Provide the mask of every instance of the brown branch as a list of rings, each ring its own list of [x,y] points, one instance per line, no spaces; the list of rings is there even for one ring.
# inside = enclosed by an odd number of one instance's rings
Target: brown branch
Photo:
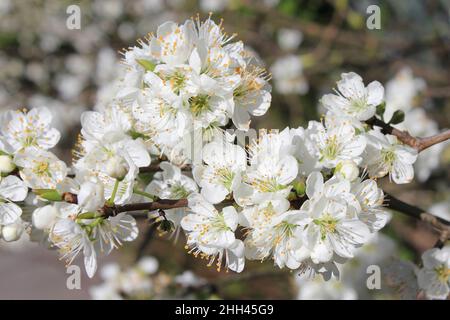
[[[435,216],[429,213],[424,210],[406,203],[398,199],[391,195],[385,194],[385,199],[387,207],[394,210],[402,213],[414,218],[425,222],[432,226],[435,230],[439,232],[440,238],[439,237],[440,242],[445,243],[450,237],[450,222]]]
[[[187,199],[172,200],[166,199],[161,199],[151,202],[130,204],[120,205],[113,205],[113,206],[105,204],[100,210],[101,213],[106,216],[113,216],[117,214],[123,212],[144,211],[149,211],[164,210],[176,208],[187,207],[188,203]],[[69,192],[67,192],[62,195],[63,200],[68,203],[77,204],[78,202],[77,195]]]
[[[187,207],[188,203],[187,199],[172,200],[164,199],[159,199],[159,200],[152,202],[121,205],[117,205],[110,207],[106,207],[105,214],[108,215],[114,215],[118,213],[125,212],[140,211],[144,210],[147,211],[164,210],[178,208]]]
[[[429,137],[419,138],[421,137],[415,137],[411,135],[406,131],[399,130],[386,123],[375,117],[373,117],[365,122],[371,126],[379,126],[384,134],[390,134],[396,136],[398,140],[407,145],[415,149],[420,152],[434,145],[445,141],[450,139],[450,129]]]
[[[450,139],[450,129],[447,130],[442,132],[438,134],[428,137],[423,138],[419,138],[420,143],[420,147],[419,151],[425,150],[425,149],[430,147],[436,144],[446,141]]]

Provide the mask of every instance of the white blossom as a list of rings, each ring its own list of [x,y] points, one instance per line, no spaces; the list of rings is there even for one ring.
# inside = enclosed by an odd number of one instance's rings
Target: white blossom
[[[272,75],[275,82],[275,88],[279,93],[284,94],[304,94],[308,92],[309,88],[308,82],[303,74],[303,64],[299,56],[290,55],[277,59],[270,69]]]
[[[297,177],[298,171],[298,167],[297,160],[292,156],[293,150],[291,143],[293,136],[288,128],[279,133],[269,133],[262,136],[259,141],[252,143],[250,147],[250,165],[245,172],[241,183],[234,193],[234,198],[239,205],[243,206],[261,202],[273,198],[284,198],[290,193],[290,183]]]
[[[52,116],[48,108],[42,107],[40,108],[35,108],[27,112],[23,111],[8,111],[2,114],[0,118],[0,142],[3,142],[6,150],[1,150],[9,153],[15,153],[26,148],[33,147],[48,150],[56,145],[60,138],[60,133],[55,129],[51,127]]]
[[[333,257],[334,253],[343,258],[352,258],[356,247],[360,246],[366,242],[370,232],[367,226],[356,217],[349,214],[348,205],[344,200],[345,194],[350,192],[350,184],[344,180],[335,183],[323,182],[323,176],[317,172],[311,174],[308,178],[306,184],[306,193],[309,199],[302,205],[301,210],[306,213],[311,221],[305,231],[305,244],[311,251],[311,258],[314,263],[321,263],[330,261]]]
[[[11,224],[17,221],[20,217],[22,213],[22,209],[14,202],[19,202],[25,200],[28,193],[28,189],[25,185],[22,180],[21,180],[15,176],[7,176],[7,177],[0,179],[0,225],[6,225]]]
[[[216,260],[217,269],[220,271],[222,264],[225,264],[226,268],[238,272],[242,271],[245,263],[244,256],[244,245],[241,240],[235,239],[235,233],[238,223],[238,215],[235,209],[231,206],[226,207],[220,212],[211,204],[206,201],[200,196],[196,195],[192,195],[189,199],[189,207],[193,213],[186,216],[182,219],[181,224],[182,228],[187,232],[187,247],[191,248],[189,252],[196,256],[200,255],[209,260],[208,266],[212,265]]]
[[[277,40],[279,45],[281,49],[288,51],[297,49],[299,45],[300,45],[303,39],[303,35],[301,31],[295,29],[291,29],[283,28],[278,31]]]
[[[366,165],[370,177],[382,177],[388,174],[391,180],[398,184],[402,184],[411,182],[414,176],[414,172],[413,165],[417,158],[417,151],[410,147],[399,143],[396,137],[391,135],[385,135],[377,130],[370,130],[366,136],[368,142],[364,157],[364,165]]]
[[[362,135],[357,133],[354,127],[345,122],[342,123],[336,126],[325,127],[321,122],[310,121],[307,129],[305,132],[305,137],[304,141],[306,148],[311,156],[315,158],[319,167],[332,168],[336,167],[340,162],[349,160],[353,161],[357,164],[360,164],[362,159],[362,153],[364,152],[366,145],[366,138]]]
[[[179,167],[174,166],[168,162],[160,162],[160,168],[164,171],[155,173],[153,181],[146,187],[145,192],[163,199],[181,199],[189,197],[190,195],[198,192],[198,187],[194,180],[182,173]],[[179,226],[182,218],[186,215],[186,208],[178,208],[172,209],[165,210],[165,215],[167,219],[173,222],[176,228],[175,232],[175,236],[177,236],[179,231],[178,225]]]
[[[441,249],[435,248],[428,250],[422,255],[423,267],[417,273],[419,287],[425,291],[426,296],[430,299],[446,299],[450,291],[450,246],[446,246]]]
[[[241,173],[246,169],[246,153],[241,147],[227,142],[213,141],[203,147],[203,160],[206,165],[196,165],[193,170],[193,174],[195,179],[201,188],[201,193],[205,199],[212,203],[218,203],[223,201],[227,195],[236,190],[241,181]]]
[[[321,101],[325,108],[326,108],[336,115],[344,114],[354,117],[359,120],[364,121],[374,116],[376,110],[376,106],[380,104],[383,100],[384,94],[384,87],[377,81],[373,81],[366,87],[364,86],[363,79],[357,74],[353,72],[348,73],[343,73],[340,80],[337,83],[338,92],[337,90],[335,94],[328,94],[322,97]]]
[[[54,189],[58,183],[62,182],[66,176],[68,171],[66,164],[57,158],[53,153],[39,149],[33,148],[29,148],[19,151],[14,158],[14,162],[20,169],[20,176],[28,187],[35,189]]]
[[[289,210],[289,201],[284,200],[274,200],[243,210],[240,223],[249,230],[245,242],[246,249],[245,253],[248,259],[256,260],[263,260],[272,257],[276,265],[281,268],[286,267],[293,269],[299,268],[301,262],[309,256],[309,251],[303,245],[303,231],[309,220],[305,214],[297,210]]]

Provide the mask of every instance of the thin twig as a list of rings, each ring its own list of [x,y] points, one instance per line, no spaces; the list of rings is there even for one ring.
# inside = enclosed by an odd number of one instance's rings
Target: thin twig
[[[186,207],[188,206],[188,200],[186,199],[173,200],[165,199],[161,199],[151,202],[120,205],[111,206],[111,207],[107,206],[103,208],[104,214],[108,216],[117,214],[122,212],[145,211],[165,210],[170,209]]]
[[[377,118],[374,117],[366,121],[366,123],[372,126],[379,126],[384,134],[390,134],[396,136],[398,140],[407,145],[415,149],[420,152],[434,145],[445,141],[450,139],[450,129],[444,131],[435,135],[428,137],[421,138],[412,136],[408,132],[397,129]]]
[[[444,243],[450,238],[450,222],[435,216],[429,213],[424,210],[406,203],[400,200],[389,194],[385,194],[385,199],[387,207],[394,210],[402,213],[419,220],[426,222],[439,232],[440,236],[440,241]]]
[[[151,202],[139,203],[120,205],[107,205],[103,206],[100,210],[104,216],[113,216],[118,214],[122,212],[145,211],[165,210],[170,209],[186,207],[188,206],[188,200],[186,199],[173,200],[165,199],[161,199]],[[63,200],[68,203],[77,204],[78,200],[77,195],[69,192],[67,192],[62,195]]]

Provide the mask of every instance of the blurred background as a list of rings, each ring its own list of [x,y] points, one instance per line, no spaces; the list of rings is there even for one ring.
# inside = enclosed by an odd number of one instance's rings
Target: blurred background
[[[319,119],[322,112],[319,102],[320,96],[331,91],[342,72],[355,71],[367,82],[377,80],[384,84],[386,91],[386,113],[390,115],[397,109],[405,111],[406,117],[401,127],[418,136],[428,136],[450,126],[450,0],[408,1],[347,0],[325,1],[301,0],[147,0],[124,1],[116,0],[76,1],[0,0],[0,110],[46,106],[54,112],[54,124],[63,134],[57,155],[70,162],[70,152],[80,128],[78,120],[82,112],[104,104],[110,96],[120,71],[121,49],[135,45],[135,41],[156,30],[158,25],[168,20],[180,22],[198,13],[204,19],[211,11],[216,22],[224,19],[223,26],[227,33],[234,34],[248,46],[272,74],[273,95],[272,106],[266,115],[252,121],[255,128],[278,128],[303,126],[310,120]],[[394,213],[390,224],[344,268],[342,282],[305,281],[292,273],[274,268],[272,262],[250,263],[242,274],[237,275],[205,267],[207,262],[189,256],[184,249],[184,238],[175,242],[154,230],[147,221],[142,219],[140,240],[100,262],[104,267],[92,281],[83,275],[80,290],[68,290],[66,284],[67,276],[63,263],[57,259],[57,253],[31,243],[25,238],[14,244],[0,243],[0,299],[26,298],[88,299],[93,298],[200,298],[321,299],[419,298],[412,263],[418,263],[422,252],[435,244],[437,237],[427,226]],[[404,201],[424,208],[450,221],[450,144],[440,144],[420,154],[415,170],[416,175],[413,183],[399,187],[382,180],[383,188]],[[381,290],[368,290],[366,286],[366,267],[371,264],[382,265],[383,285]],[[77,4],[81,10],[81,27],[78,31],[66,28],[67,7]],[[366,11],[371,4],[380,7],[381,29],[370,30],[366,23],[371,14]]]

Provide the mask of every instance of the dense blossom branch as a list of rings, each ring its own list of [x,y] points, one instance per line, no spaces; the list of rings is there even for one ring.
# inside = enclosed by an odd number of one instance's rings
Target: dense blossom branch
[[[434,227],[440,234],[440,241],[443,242],[450,238],[450,222],[435,216],[422,209],[404,202],[387,193],[385,196],[385,203],[386,207],[427,223]],[[188,207],[188,200],[186,199],[171,200],[165,199],[161,199],[151,202],[138,203],[122,205],[105,205],[100,211],[106,216],[113,216],[123,212],[146,211],[166,210],[179,208]],[[306,201],[306,197],[299,197],[289,201],[294,208],[300,208],[302,204]],[[66,193],[63,195],[64,201],[71,203],[77,203],[77,195],[70,193]]]
[[[48,150],[55,146],[62,135],[52,126],[52,115],[46,107],[0,115],[0,235],[7,241],[16,241],[27,226],[39,230],[70,264],[80,252],[84,255],[85,270],[90,278],[96,273],[98,254],[111,252],[123,243],[136,240],[140,231],[134,215],[154,217],[160,231],[185,232],[188,252],[216,265],[218,272],[223,267],[239,273],[243,271],[247,260],[273,260],[278,267],[304,272],[310,270],[328,277],[337,270],[336,266],[354,257],[358,248],[368,244],[389,219],[388,207],[427,222],[439,231],[443,243],[448,239],[450,227],[442,220],[384,193],[376,180],[387,175],[395,184],[405,184],[414,180],[414,166],[419,152],[450,137],[449,131],[427,138],[417,138],[375,118],[385,101],[383,85],[376,80],[368,84],[355,72],[343,73],[335,91],[322,97],[321,104],[327,110],[323,121],[309,121],[308,126],[260,133],[244,147],[234,142],[234,136],[224,131],[232,126],[243,132],[248,131],[253,117],[265,115],[271,104],[270,76],[262,67],[253,63],[253,55],[246,51],[242,42],[232,42],[233,37],[225,34],[222,27],[209,18],[204,22],[191,19],[182,24],[167,22],[160,26],[156,33],[123,54],[127,67],[125,78],[139,81],[122,81],[114,100],[99,111],[87,111],[81,116],[82,132],[70,167]],[[22,205],[31,191],[45,203],[22,221]],[[325,39],[324,54],[335,33],[330,29]],[[379,126],[382,130],[362,130],[366,125]]]

